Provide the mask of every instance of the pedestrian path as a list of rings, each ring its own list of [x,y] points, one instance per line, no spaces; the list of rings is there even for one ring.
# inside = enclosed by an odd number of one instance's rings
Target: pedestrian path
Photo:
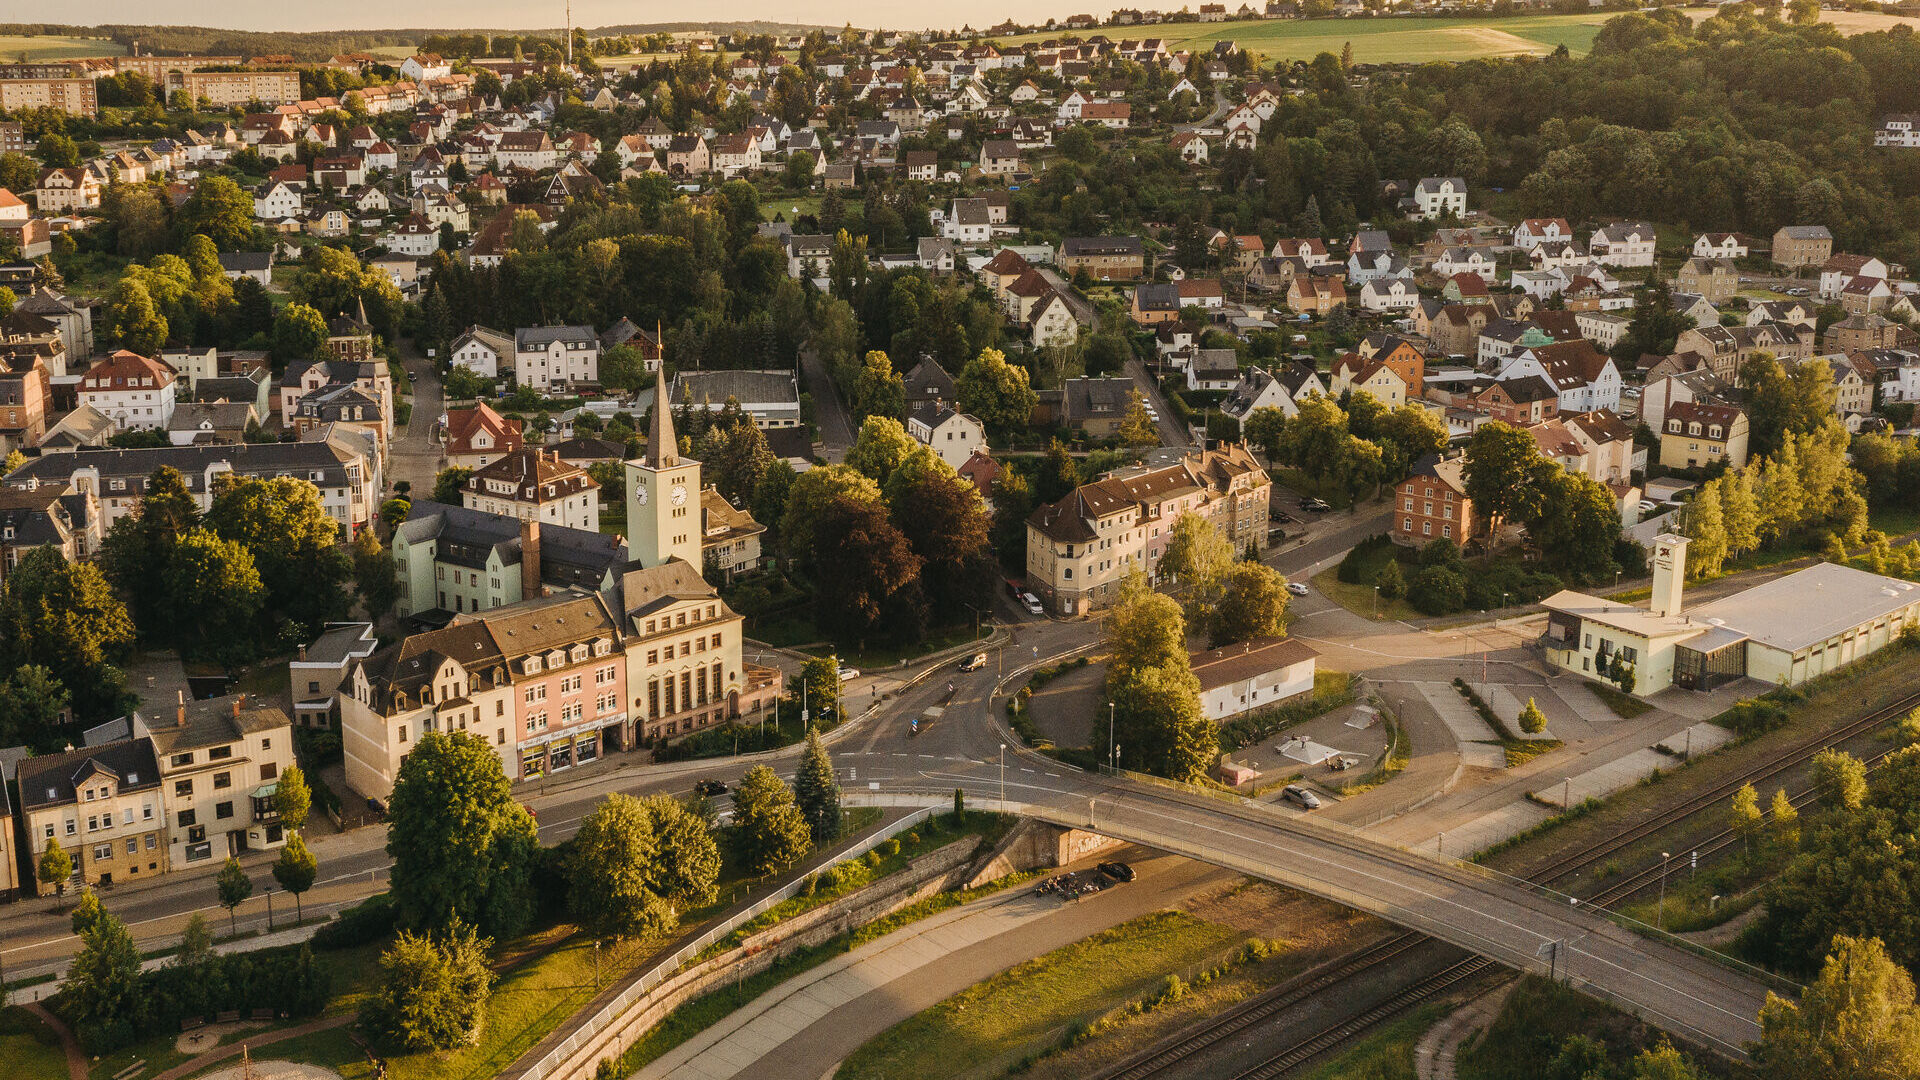
[[[1659,748],[1682,760],[1712,752],[1732,739],[1732,732],[1717,724],[1702,722],[1693,725],[1657,744]]]
[[[1553,692],[1585,723],[1598,727],[1619,723],[1622,719],[1583,681],[1570,681],[1562,679],[1552,687]]]
[[[1416,1075],[1420,1080],[1456,1080],[1455,1060],[1458,1050],[1469,1039],[1492,1024],[1518,982],[1510,980],[1497,989],[1474,999],[1441,1019],[1426,1031],[1417,1042],[1414,1051]]]
[[[1520,739],[1552,739],[1556,737],[1549,728],[1530,734],[1521,729],[1519,719],[1525,704],[1503,684],[1493,683],[1470,683],[1469,685],[1506,725],[1511,734]],[[1545,714],[1552,715],[1551,700],[1543,701],[1545,687],[1534,687],[1528,695]]]
[[[1451,684],[1437,682],[1422,682],[1414,684],[1454,737],[1463,763],[1469,766],[1500,769],[1506,766],[1505,751],[1498,743],[1498,735],[1459,693]]]

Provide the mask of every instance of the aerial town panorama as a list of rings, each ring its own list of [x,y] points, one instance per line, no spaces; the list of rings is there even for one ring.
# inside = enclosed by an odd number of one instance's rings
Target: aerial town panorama
[[[0,1067],[5,1080],[1739,1080],[1920,1080],[1920,2],[1640,6],[1619,0],[1285,0],[1062,14],[926,11],[798,11],[781,20],[585,25],[579,10],[498,13],[429,0],[407,29],[353,29],[356,11],[287,13],[323,28],[106,24],[108,0],[16,10],[0,29]]]

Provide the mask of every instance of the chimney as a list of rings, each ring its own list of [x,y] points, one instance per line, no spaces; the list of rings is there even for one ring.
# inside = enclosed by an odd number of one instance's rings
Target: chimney
[[[1690,541],[1685,537],[1664,533],[1654,537],[1652,584],[1650,611],[1656,616],[1673,617],[1681,614],[1683,586],[1686,567],[1686,549]]]
[[[538,520],[523,519],[521,523],[522,565],[522,584],[523,600],[530,600],[542,595],[541,524]]]
[[[235,697],[232,704],[232,716],[237,720],[241,714],[244,697],[243,694]]]
[[[186,710],[183,704],[177,706],[176,719],[176,726],[184,728],[186,724]]]
[[[307,647],[304,643],[297,647],[297,660],[301,662],[305,662],[307,658]]]

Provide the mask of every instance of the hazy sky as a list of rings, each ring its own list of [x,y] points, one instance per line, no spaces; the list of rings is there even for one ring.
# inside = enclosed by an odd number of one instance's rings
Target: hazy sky
[[[251,30],[298,30],[409,28],[469,28],[510,29],[558,27],[565,21],[565,2],[524,3],[517,0],[419,0],[404,4],[359,0],[294,5],[274,4],[207,3],[202,0],[78,0],[39,17],[84,25],[109,23],[198,25]],[[735,0],[722,4],[671,3],[660,0],[626,3],[609,0],[573,0],[573,24],[585,27],[673,22],[708,18],[718,21],[764,20],[810,24],[900,27],[991,25],[1015,14],[1024,22],[1095,10],[1084,5],[1012,3],[984,7],[959,0],[920,0],[910,5],[877,0]]]

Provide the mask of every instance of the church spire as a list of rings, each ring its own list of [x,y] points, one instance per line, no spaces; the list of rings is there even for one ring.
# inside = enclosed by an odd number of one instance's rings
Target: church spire
[[[664,337],[656,336],[662,357],[660,377],[655,384],[655,401],[645,461],[651,469],[658,470],[678,465],[677,444],[671,414],[671,403],[665,380],[664,349]]]

